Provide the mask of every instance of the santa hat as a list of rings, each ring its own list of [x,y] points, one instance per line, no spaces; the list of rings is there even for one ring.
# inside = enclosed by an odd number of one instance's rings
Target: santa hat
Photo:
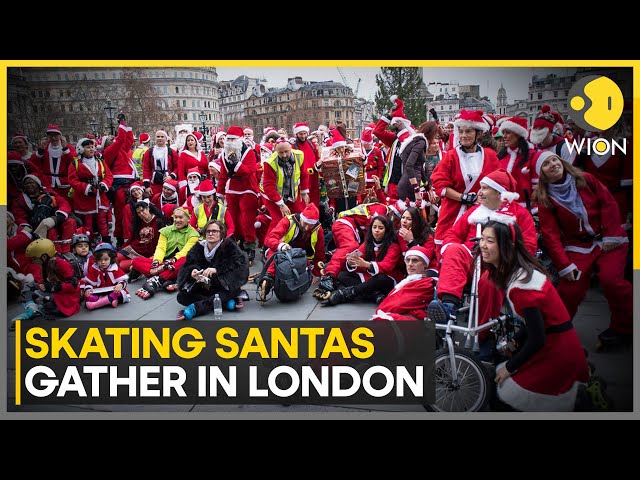
[[[243,132],[241,127],[237,126],[232,126],[227,130],[226,137],[226,138],[230,140],[238,138],[243,137]]]
[[[522,117],[511,117],[501,122],[499,129],[499,133],[503,134],[504,130],[509,130],[514,133],[526,139],[528,135],[528,123],[526,118]]]
[[[547,128],[552,131],[557,121],[549,105],[543,105],[535,120],[533,124],[532,129],[536,129]]]
[[[221,164],[217,161],[213,160],[209,162],[208,166],[215,168],[219,173],[221,170]]]
[[[269,135],[272,132],[276,134],[277,134],[277,130],[275,128],[271,127],[265,127],[265,130],[264,128],[263,132],[265,136],[265,137]]]
[[[509,172],[504,169],[499,169],[492,172],[481,179],[480,182],[492,188],[500,193],[500,196],[503,201],[511,202],[518,199],[520,194],[516,193],[517,187],[517,182],[513,176]]]
[[[272,153],[273,151],[273,144],[272,144],[269,142],[268,142],[261,145],[260,144],[260,149],[263,150],[267,151],[268,153]]]
[[[300,219],[304,222],[310,224],[317,224],[319,221],[319,217],[320,217],[318,208],[316,207],[314,203],[309,203],[304,209],[300,215]]]
[[[175,192],[177,192],[178,187],[178,183],[176,180],[170,179],[168,180],[167,180],[163,183],[163,187],[169,188]]]
[[[394,123],[395,121],[399,121],[406,126],[410,126],[410,123],[404,112],[404,102],[400,99],[399,99],[397,95],[392,95],[390,98],[391,101],[395,103],[395,105],[392,109],[391,114],[392,116],[391,123]]]
[[[194,167],[187,170],[187,178],[192,175],[194,174],[200,177],[199,167]]]
[[[539,178],[540,174],[542,165],[547,158],[554,156],[561,158],[553,151],[551,151],[545,150],[540,152],[540,153],[536,159],[535,169],[538,176]]]
[[[484,121],[488,124],[489,128],[488,130],[490,130],[494,127],[496,123],[496,119],[494,115],[492,114],[484,113],[482,117]]]
[[[8,211],[7,214],[7,216],[11,218],[13,222],[14,221],[15,223],[15,219],[14,214]]]
[[[496,138],[502,138],[503,136],[500,132],[498,127],[494,127],[491,132],[493,137]]]
[[[162,209],[163,215],[167,218],[171,218],[174,212],[177,208],[180,208],[175,204],[163,204]],[[182,209],[187,213],[187,217],[190,218],[190,216],[186,210],[187,209]]]
[[[179,124],[181,125],[176,125],[175,128],[176,134],[180,134],[181,132],[188,133],[191,129],[191,125],[187,124]]]
[[[156,138],[159,135],[163,135],[164,137],[168,139],[169,138],[167,132],[165,130],[159,129],[155,134]]]
[[[12,151],[8,151],[7,156],[8,163],[14,163],[23,164],[22,159],[19,153],[16,151],[10,150]]]
[[[148,143],[150,140],[150,135],[147,133],[140,133],[139,138],[139,142],[142,143]]]
[[[397,201],[389,205],[389,209],[398,217],[400,218],[406,209],[407,205],[405,201],[398,199]]]
[[[405,254],[405,259],[412,256],[421,258],[425,263],[428,266],[430,262],[429,253],[427,249],[421,246],[414,246],[408,250]]]
[[[209,180],[204,180],[199,184],[199,188],[198,190],[200,195],[206,195],[204,196],[212,195],[216,192],[213,185],[211,181]]]
[[[370,122],[365,128],[365,130],[374,130],[376,126],[376,123],[372,122]]]
[[[330,130],[330,135],[332,140],[331,147],[335,148],[337,147],[346,146],[346,141],[342,135],[338,130],[337,128],[334,128]]]
[[[224,131],[220,131],[215,134],[215,141],[217,144],[222,136],[226,136],[226,133]]]
[[[144,191],[144,186],[139,182],[135,182],[133,183],[132,183],[129,189],[130,190],[130,194],[134,189],[139,189],[143,191]]]
[[[459,116],[454,122],[454,126],[458,128],[471,128],[485,132],[489,130],[489,124],[483,120],[483,110],[462,110],[459,115]]]
[[[96,136],[93,134],[88,134],[86,138],[91,139],[95,141],[96,140]]]
[[[372,132],[370,129],[366,129],[362,132],[361,141],[363,143],[373,143],[373,139]]]
[[[251,127],[245,126],[243,130],[243,134],[248,134],[253,135],[254,133],[253,129]]]
[[[22,182],[25,183],[23,182],[27,179],[31,179],[34,181],[42,188],[42,184],[40,178],[33,174],[28,174],[24,176]]]
[[[58,125],[52,124],[48,124],[46,131],[47,134],[52,133],[57,134],[61,134],[60,128]]]
[[[28,140],[27,136],[23,133],[18,131],[19,132],[15,132],[13,137],[11,141],[12,144],[13,142],[13,141],[17,139],[21,139],[24,140],[25,143],[28,144]]]
[[[188,135],[193,135],[195,138],[198,144],[201,143],[202,139],[203,139],[203,135],[202,133],[198,131],[195,131]]]
[[[294,135],[296,135],[300,132],[305,132],[308,134],[310,130],[309,126],[305,123],[304,122],[300,122],[293,125],[293,131]]]

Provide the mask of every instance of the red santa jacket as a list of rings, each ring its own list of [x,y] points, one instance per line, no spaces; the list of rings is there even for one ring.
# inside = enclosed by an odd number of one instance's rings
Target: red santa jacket
[[[29,273],[24,269],[30,262],[30,258],[25,255],[26,248],[33,239],[32,235],[21,227],[17,226],[16,232],[12,236],[7,239],[7,267],[12,268],[18,273]]]
[[[499,160],[499,166],[511,173],[517,183],[517,192],[520,195],[518,201],[522,206],[526,206],[527,197],[531,204],[531,198],[533,190],[532,178],[535,177],[535,164],[531,163],[532,158],[537,157],[536,153],[533,149],[533,145],[530,145],[529,158],[521,165],[519,165],[523,157],[522,153],[518,150],[507,149],[507,155]]]
[[[187,150],[182,150],[179,155],[177,164],[178,182],[180,188],[187,186],[187,173],[192,168],[198,168],[200,175],[208,175],[208,161],[203,151],[199,151],[195,154]]]
[[[317,174],[317,169],[316,171],[315,164],[320,160],[320,154],[318,150],[314,144],[308,140],[302,143],[297,140],[293,144],[293,148],[302,151],[304,155],[303,167],[306,171],[308,175]]]
[[[478,223],[487,219],[492,214],[496,212],[483,205],[476,205],[467,210],[455,225],[447,230],[444,235],[441,253],[444,253],[449,244],[456,243],[461,244],[471,253],[475,244],[473,240],[476,236]],[[522,232],[525,245],[528,251],[535,256],[537,249],[537,234],[532,214],[524,207],[516,203],[511,206],[511,210],[515,215],[517,223]]]
[[[353,232],[356,240],[360,244],[364,241],[364,237],[369,226],[376,216],[386,216],[388,212],[388,207],[382,203],[370,203],[358,205],[351,209],[338,213],[338,219],[333,223],[345,224],[349,226]],[[380,188],[379,192],[383,192]]]
[[[358,249],[361,253],[364,259],[372,263],[372,270],[376,273],[372,274],[365,267],[357,267],[353,268],[349,266],[345,259],[345,270],[351,272],[355,272],[359,275],[362,282],[364,282],[375,275],[381,274],[385,274],[393,278],[398,281],[404,277],[403,272],[399,270],[397,266],[399,258],[402,256],[399,244],[396,242],[391,243],[384,257],[379,258],[378,251],[374,252],[374,258],[370,259],[365,256],[366,241],[360,245]]]
[[[16,224],[20,226],[30,226],[30,220],[34,208],[37,204],[42,202],[43,197],[47,196],[51,197],[51,210],[53,215],[59,212],[66,218],[71,212],[71,207],[68,201],[55,192],[42,189],[40,194],[35,202],[25,193],[21,193],[12,203],[11,211],[14,215]]]
[[[265,246],[273,252],[279,251],[283,243],[283,239],[291,227],[289,216],[285,216],[278,223],[269,233],[266,237],[264,242]],[[312,260],[313,266],[312,272],[316,276],[321,276],[321,269],[318,262],[325,262],[325,253],[324,232],[322,226],[317,226],[317,241],[314,251],[315,253]],[[289,245],[306,250],[308,257],[312,250],[311,245],[311,234],[305,235],[298,226],[296,228],[293,239],[288,242]],[[299,215],[292,215],[299,218]]]
[[[416,274],[408,276],[398,283],[377,308],[372,320],[423,320],[426,315],[426,306],[433,300],[434,280],[435,279]]]
[[[256,160],[255,151],[244,144],[243,143],[241,157],[235,165],[226,161],[226,153],[221,154],[221,169],[218,181],[218,195],[234,194],[238,195],[243,194],[252,194],[258,196],[258,188],[255,171],[256,171]]]
[[[75,212],[79,214],[92,214],[96,213],[100,210],[108,210],[110,207],[110,202],[105,192],[100,192],[99,187],[95,187],[94,191],[89,193],[91,186],[90,181],[94,181],[98,182],[98,186],[102,184],[108,189],[112,186],[113,180],[112,174],[106,163],[95,156],[97,172],[95,176],[84,163],[84,157],[77,159],[77,166],[75,158],[69,167],[68,174],[69,182],[74,191],[73,196],[73,207]]]
[[[608,188],[613,192],[619,191],[621,187],[627,187],[632,185],[633,175],[633,154],[632,152],[633,144],[630,138],[627,142],[627,152],[625,155],[616,149],[616,153],[612,155],[612,150],[603,155],[599,155],[594,151],[589,155],[585,154],[581,156],[583,170],[593,175]],[[616,140],[622,145],[622,139]]]
[[[162,185],[163,181],[159,182],[154,182],[154,172],[157,170],[161,172],[162,176],[168,175],[175,180],[177,179],[177,175],[176,171],[178,163],[178,153],[173,149],[167,146],[167,158],[162,162],[154,158],[153,153],[157,146],[150,147],[144,154],[142,159],[143,171],[143,182],[151,184],[155,184]],[[160,162],[160,167],[156,164]]]
[[[627,234],[622,227],[617,203],[607,188],[592,175],[585,173],[586,186],[577,189],[587,213],[588,223],[583,220],[561,205],[550,196],[553,205],[550,209],[539,203],[539,215],[541,231],[543,236],[544,244],[560,276],[565,274],[575,269],[575,265],[570,261],[565,251],[572,251],[582,253],[589,253],[599,244],[603,242],[624,243],[628,242]]]
[[[67,176],[69,166],[75,156],[75,149],[69,145],[63,146],[61,156],[55,163],[50,154],[48,143],[43,151],[39,147],[31,156],[30,161],[36,165],[40,171],[40,176],[43,186],[49,188],[68,188],[69,184]]]
[[[79,296],[80,294],[80,288],[77,281],[74,277],[74,271],[72,265],[66,260],[57,254],[52,260],[54,260],[54,273],[61,280],[60,285],[60,290],[52,291],[52,296],[58,310],[64,315],[68,317],[79,312],[80,308]],[[44,271],[49,265],[43,265],[42,269],[37,271],[34,276],[37,283],[43,283],[45,279]]]
[[[377,147],[373,147],[371,151],[367,154],[365,151],[366,156],[365,165],[366,182],[374,184],[373,175],[377,176],[381,181],[383,177],[385,164],[383,152]]]
[[[7,171],[7,199],[15,199],[22,191],[22,182],[25,175],[30,174],[34,175],[42,180],[40,171],[36,164],[30,160],[24,160],[16,158],[10,158],[13,156],[20,157],[16,152],[9,152],[8,166]]]
[[[124,273],[116,263],[113,263],[108,266],[106,270],[101,270],[97,263],[94,262],[88,269],[87,275],[82,280],[80,286],[81,289],[88,289],[110,287],[114,287],[119,283],[123,283],[123,289],[122,291],[124,296],[128,295],[126,288],[128,279],[128,275]]]
[[[131,126],[127,127],[125,123],[121,123],[118,128],[118,134],[111,145],[104,149],[103,156],[104,161],[111,172],[114,179],[121,179],[132,180],[138,177],[136,166],[132,159],[132,155],[131,148],[134,143],[134,138]]]
[[[468,172],[468,166],[460,160],[460,154],[464,155],[460,146],[446,152],[444,157],[435,168],[431,176],[431,180],[437,195],[441,198],[438,223],[435,235],[436,245],[441,244],[445,233],[467,209],[467,206],[462,204],[458,201],[450,199],[445,196],[446,187],[449,187],[461,193],[477,193],[480,187],[480,180],[490,173],[499,168],[499,162],[493,150],[480,147],[481,161],[482,167],[479,175],[473,175]]]

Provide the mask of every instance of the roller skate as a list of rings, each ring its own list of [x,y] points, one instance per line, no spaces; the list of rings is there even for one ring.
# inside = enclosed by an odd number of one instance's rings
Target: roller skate
[[[313,293],[313,297],[319,300],[323,301],[328,300],[332,292],[336,289],[335,283],[335,279],[332,274],[327,274],[322,276],[319,283],[319,287],[315,289]]]
[[[145,300],[153,296],[159,289],[163,287],[164,282],[163,282],[162,278],[156,275],[148,279],[143,286],[143,287],[137,290],[135,294]]]
[[[267,272],[262,278],[258,286],[258,292],[260,301],[262,306],[269,299],[267,298],[273,287],[274,282],[274,278]]]
[[[18,320],[28,320],[32,319],[35,315],[43,315],[42,307],[38,306],[34,301],[30,301],[23,304],[23,308],[25,309],[25,312],[18,315],[11,320],[9,324],[9,330],[14,332],[15,328],[15,322]]]

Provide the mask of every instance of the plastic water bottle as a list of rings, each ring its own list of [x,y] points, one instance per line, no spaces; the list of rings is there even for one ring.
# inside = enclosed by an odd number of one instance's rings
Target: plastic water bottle
[[[216,293],[213,302],[214,321],[215,320],[222,320],[222,303],[218,293]]]

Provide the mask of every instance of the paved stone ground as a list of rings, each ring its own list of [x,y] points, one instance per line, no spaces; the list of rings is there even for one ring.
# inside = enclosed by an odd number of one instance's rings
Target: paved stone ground
[[[596,374],[604,378],[608,386],[607,393],[613,399],[616,411],[628,412],[633,411],[633,352],[631,347],[612,352],[600,353],[595,351],[596,335],[608,326],[609,317],[607,304],[599,288],[592,288],[577,313],[574,324],[581,340],[588,352],[588,359],[596,368]],[[377,411],[390,412],[424,412],[420,406],[385,405],[339,406],[292,405],[288,407],[275,405],[197,405],[80,405],[58,406],[21,406],[17,411],[64,412],[232,412],[240,413],[263,412],[312,412],[361,413]],[[374,311],[374,305],[369,303],[357,303],[331,307],[323,307],[311,296],[314,286],[296,304],[282,304],[274,297],[263,306],[255,299],[256,286],[248,283],[245,287],[251,297],[242,310],[233,312],[224,312],[223,319],[254,320],[368,320]],[[175,294],[160,292],[145,302],[133,293],[142,285],[143,279],[129,286],[129,290],[132,295],[132,301],[115,309],[109,307],[91,312],[83,308],[80,313],[74,316],[74,320],[148,320],[175,321],[176,312],[183,307],[177,303]],[[8,410],[15,409],[15,371],[12,367],[15,356],[15,335],[10,332],[8,340],[9,354],[8,390]],[[20,304],[9,304],[8,309],[8,319],[12,318],[22,311]],[[210,314],[193,320],[212,320],[214,315]],[[260,264],[251,269],[252,274],[259,269]]]

